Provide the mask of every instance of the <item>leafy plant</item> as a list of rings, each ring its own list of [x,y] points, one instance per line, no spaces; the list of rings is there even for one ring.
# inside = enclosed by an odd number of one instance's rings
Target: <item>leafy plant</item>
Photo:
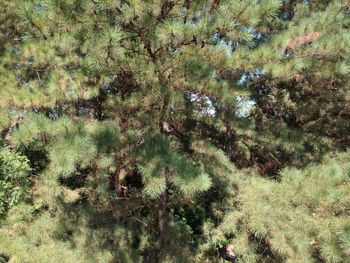
[[[28,176],[31,170],[28,159],[24,156],[5,148],[0,150],[0,216],[4,216],[7,211],[13,206],[18,204],[23,201],[28,197],[29,183],[29,178]]]

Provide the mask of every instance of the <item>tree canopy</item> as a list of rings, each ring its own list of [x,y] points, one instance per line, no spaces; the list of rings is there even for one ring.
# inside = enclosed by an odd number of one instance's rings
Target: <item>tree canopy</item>
[[[0,262],[277,262],[306,262],[345,263],[350,261],[350,133],[350,4],[348,0],[211,0],[0,0]]]

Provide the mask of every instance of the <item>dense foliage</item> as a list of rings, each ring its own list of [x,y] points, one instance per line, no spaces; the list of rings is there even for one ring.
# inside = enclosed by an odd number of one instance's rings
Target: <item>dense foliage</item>
[[[27,158],[16,153],[13,153],[5,148],[0,151],[0,217],[5,214],[8,209],[22,201],[26,199],[27,192],[29,183],[28,176],[30,169]]]
[[[215,230],[207,226],[207,235],[211,238],[210,246],[221,244],[228,244],[239,258],[238,262],[255,262],[263,258],[265,262],[349,262],[350,254],[350,213],[349,209],[350,201],[349,187],[350,165],[350,156],[348,152],[334,159],[327,158],[323,164],[311,165],[303,170],[292,169],[288,168],[281,172],[281,182],[267,180],[255,175],[248,176],[245,173],[240,181],[240,189],[237,195],[237,204],[234,209],[226,214],[223,221]]]
[[[350,145],[350,4],[348,0],[318,0],[312,1],[290,0],[145,0],[0,0],[0,262],[282,262],[316,262],[335,263],[350,262],[350,153],[346,152]]]

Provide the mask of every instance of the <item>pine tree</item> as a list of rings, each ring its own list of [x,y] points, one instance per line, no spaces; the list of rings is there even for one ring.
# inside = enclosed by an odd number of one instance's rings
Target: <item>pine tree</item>
[[[341,165],[312,175],[315,180],[322,179],[325,184],[317,186],[309,174],[310,169],[324,169],[328,164],[302,170],[280,170],[287,166],[304,167],[312,161],[320,161],[325,153],[349,148],[349,104],[350,4],[346,1],[216,0],[212,1],[172,0],[141,1],[137,0],[16,0],[0,2],[0,128],[1,134],[0,181],[11,185],[0,193],[5,198],[4,217],[0,223],[0,259],[22,262],[90,262],[212,262],[236,259],[255,262],[259,260],[283,262],[288,260],[338,262],[348,255],[346,212],[343,207],[327,207],[324,212],[337,214],[334,219],[315,212],[323,221],[321,226],[315,226],[309,205],[322,209],[322,203],[343,199],[347,202],[346,168]],[[311,184],[316,192],[307,187],[302,191],[295,185],[298,178]],[[289,231],[284,209],[289,209],[291,218],[296,220]],[[254,166],[264,178],[250,176],[251,170],[236,170]],[[299,222],[311,223],[311,230],[296,227]],[[18,186],[21,198],[11,198],[12,192]],[[334,196],[325,190],[325,186],[334,187]],[[35,251],[35,259],[27,251]]]
[[[243,176],[235,205],[230,212],[226,214],[224,220],[217,228],[212,228],[209,224],[207,231],[210,243],[205,246],[220,249],[220,244],[224,244],[235,255],[237,262],[349,262],[350,256],[349,252],[350,222],[348,209],[350,200],[349,169],[349,152],[339,155],[335,158],[326,158],[322,164],[313,164],[302,170],[287,168],[281,172],[281,181],[277,182],[262,178],[253,173],[248,178],[246,172]]]

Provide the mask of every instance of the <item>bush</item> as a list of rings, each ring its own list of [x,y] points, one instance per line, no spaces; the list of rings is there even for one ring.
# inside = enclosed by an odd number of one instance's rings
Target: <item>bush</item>
[[[24,156],[5,148],[0,150],[0,217],[2,217],[10,207],[24,201],[27,197],[28,191],[27,193],[29,182],[28,175],[31,170],[28,159]]]

